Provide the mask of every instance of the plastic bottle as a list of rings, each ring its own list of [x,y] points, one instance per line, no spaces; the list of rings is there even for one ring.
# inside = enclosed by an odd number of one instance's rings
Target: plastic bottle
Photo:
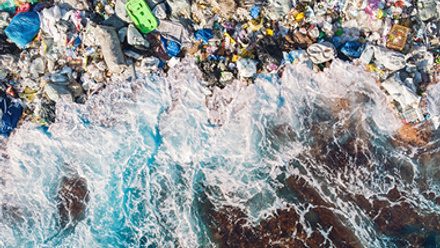
[[[57,84],[68,84],[69,81],[68,77],[62,74],[54,74],[50,76],[49,75],[49,79],[53,82]]]

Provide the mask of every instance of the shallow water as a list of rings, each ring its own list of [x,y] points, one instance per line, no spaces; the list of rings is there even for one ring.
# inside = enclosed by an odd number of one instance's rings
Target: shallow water
[[[65,102],[57,103],[57,121],[47,129],[28,123],[20,127],[2,146],[0,183],[0,247],[433,247],[440,242],[439,205],[438,133],[431,131],[415,134],[422,139],[415,142],[398,136],[402,125],[389,104],[389,100],[372,77],[361,68],[337,61],[322,73],[314,73],[301,64],[287,67],[281,77],[271,74],[262,74],[250,87],[238,81],[222,90],[216,89],[211,97],[205,97],[200,73],[192,60],[188,60],[169,71],[168,76],[156,75],[131,83],[113,83],[83,105]],[[63,177],[82,177],[87,182],[88,198],[83,216],[63,230],[58,212],[57,193]]]

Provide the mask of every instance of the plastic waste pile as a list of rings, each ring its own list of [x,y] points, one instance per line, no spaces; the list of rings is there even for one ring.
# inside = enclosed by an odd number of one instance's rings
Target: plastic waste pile
[[[419,122],[432,117],[439,118],[438,114],[426,107],[425,90],[435,82],[435,76],[440,69],[440,39],[440,2],[433,0],[248,0],[241,1],[223,0],[112,0],[105,1],[65,0],[46,1],[42,0],[28,0],[24,1],[0,0],[0,133],[7,135],[16,127],[19,120],[29,120],[47,125],[55,121],[55,106],[60,99],[82,104],[110,82],[116,80],[130,81],[160,70],[166,71],[187,56],[195,57],[204,77],[207,94],[217,87],[222,88],[236,80],[242,80],[250,84],[259,73],[280,73],[287,64],[304,63],[316,71],[324,70],[335,58],[361,64],[375,75],[405,123]]]

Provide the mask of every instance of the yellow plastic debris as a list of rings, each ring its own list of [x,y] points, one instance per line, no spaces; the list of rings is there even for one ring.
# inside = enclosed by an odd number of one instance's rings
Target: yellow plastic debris
[[[245,49],[241,55],[241,57],[246,58],[250,58],[251,60],[254,56],[252,50],[246,49],[246,51]]]
[[[232,58],[232,62],[234,63],[241,57],[238,55],[234,54]]]
[[[226,38],[227,36],[230,40],[230,43],[233,44],[237,42],[228,34],[230,33],[225,32],[224,34]]]
[[[272,29],[266,29],[266,31],[267,35],[272,36],[273,36],[274,32]]]
[[[263,20],[262,18],[260,22],[259,22],[256,20],[254,19],[248,22],[249,26],[253,32],[255,32],[261,29],[261,28],[263,24]]]

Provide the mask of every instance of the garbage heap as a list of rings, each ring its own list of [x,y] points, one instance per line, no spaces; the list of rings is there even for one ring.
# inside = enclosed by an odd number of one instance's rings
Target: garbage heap
[[[129,0],[62,0],[46,1],[28,0],[24,1],[0,0],[0,101],[1,118],[0,133],[7,135],[15,128],[20,120],[32,120],[46,126],[55,121],[55,105],[61,98],[82,104],[110,82],[116,80],[129,81],[159,70],[166,71],[187,56],[195,57],[202,73],[208,90],[218,87],[223,88],[235,79],[244,80],[249,83],[260,73],[281,73],[285,64],[304,63],[316,71],[324,69],[336,58],[358,64],[362,63],[372,72],[391,98],[400,116],[405,123],[419,122],[431,118],[438,128],[438,114],[435,109],[429,106],[429,98],[424,93],[430,85],[436,83],[440,60],[439,20],[440,4],[435,0],[276,0]]]

